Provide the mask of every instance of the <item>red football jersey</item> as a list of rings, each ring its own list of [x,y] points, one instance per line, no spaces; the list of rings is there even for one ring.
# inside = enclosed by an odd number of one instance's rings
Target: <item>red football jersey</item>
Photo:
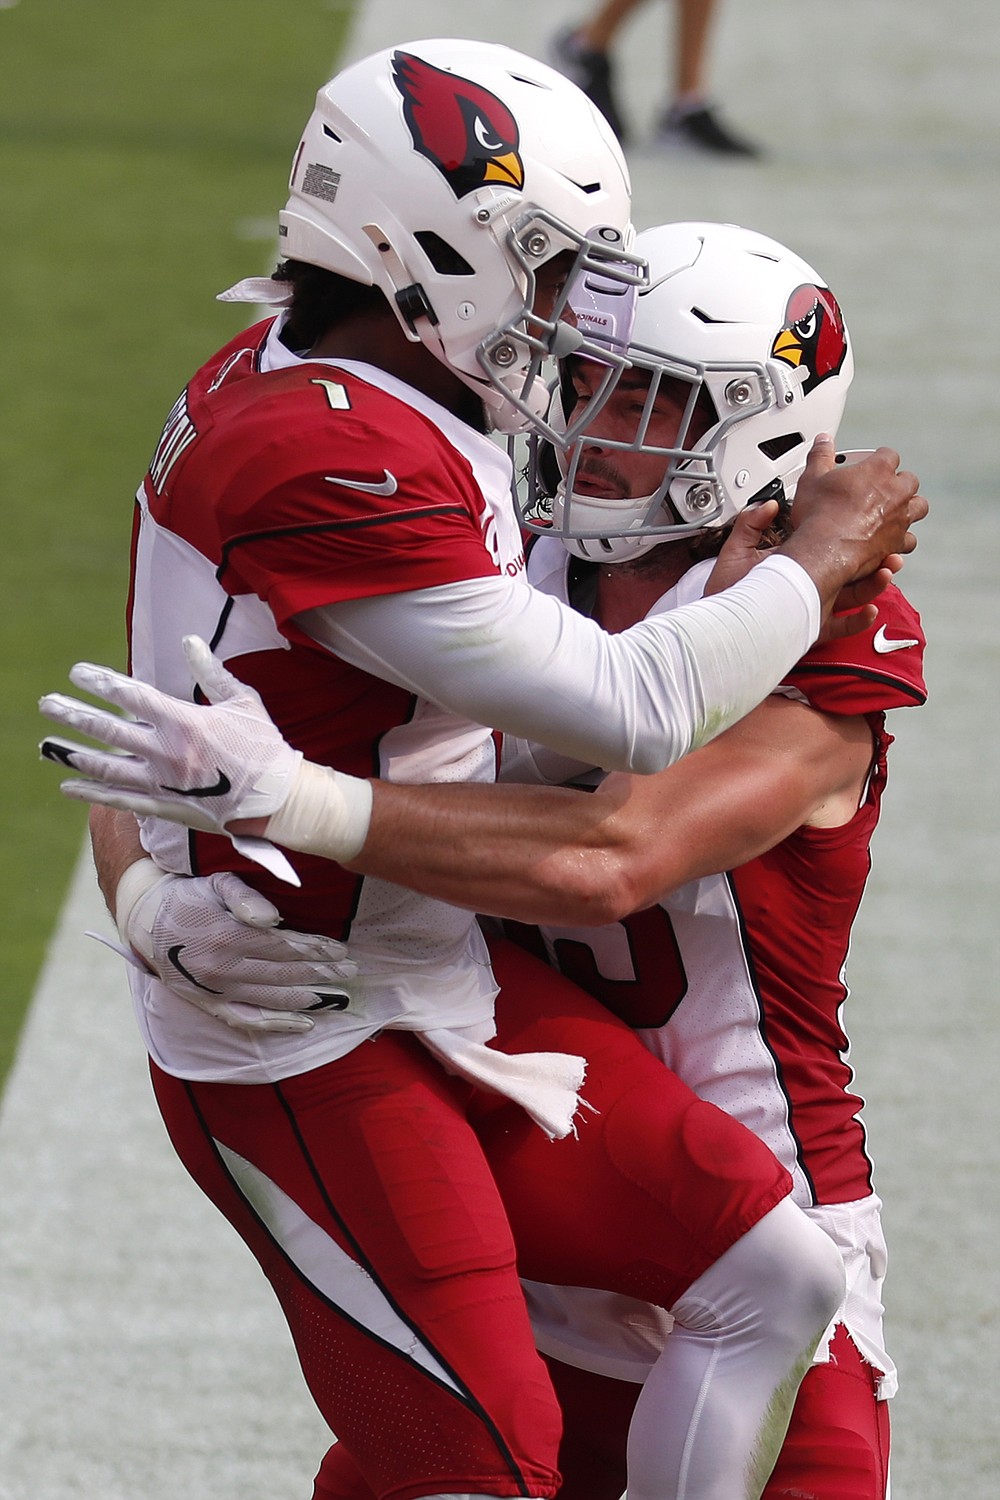
[[[508,489],[489,459],[500,454],[490,441],[375,369],[295,359],[277,342],[271,320],[242,333],[199,370],[173,407],[138,498],[128,625],[134,674],[180,696],[191,696],[191,682],[179,645],[184,634],[200,633],[240,678],[258,689],[286,738],[310,759],[362,776],[380,773],[401,779],[447,779],[457,743],[475,764],[463,761],[463,779],[492,776],[496,757],[490,733],[340,659],[316,644],[295,623],[301,612],[364,596],[390,594],[497,574],[521,549]],[[145,842],[168,868],[196,874],[235,868],[277,903],[290,924],[343,937],[357,914],[362,881],[328,860],[293,855],[304,883],[296,892],[235,856],[230,840],[155,823],[144,826]],[[424,899],[400,892],[408,907]],[[410,910],[402,923],[408,930],[417,920]]]
[[[801,828],[766,854],[733,871],[689,883],[650,909],[604,928],[545,928],[540,939],[560,969],[622,1017],[685,1082],[761,1136],[793,1175],[796,1199],[802,1206],[858,1200],[871,1193],[871,1172],[841,1012],[848,992],[844,974],[851,931],[870,868],[870,845],[886,780],[885,709],[924,702],[922,669],[924,638],[916,612],[892,585],[881,597],[875,626],[862,634],[812,648],[779,689],[826,713],[867,716],[876,746],[873,768],[862,804],[851,821],[839,828]],[[529,554],[529,577],[552,592],[564,592],[565,570],[552,562],[555,543],[544,541]],[[702,564],[656,606],[665,609],[697,595],[710,567]]]
[[[873,1190],[859,1113],[863,1102],[852,1090],[853,1075],[842,1012],[848,991],[844,975],[852,928],[870,869],[870,842],[877,823],[886,779],[886,754],[893,737],[885,731],[885,710],[924,702],[926,693],[922,672],[924,637],[916,611],[892,584],[879,599],[876,625],[862,634],[814,647],[786,680],[813,707],[828,714],[867,716],[875,742],[875,762],[863,804],[850,822],[840,827],[803,827],[762,856],[729,873],[729,882],[741,925],[747,972],[760,1009],[760,1035],[774,1059],[774,1083],[786,1102],[789,1151],[793,1145],[803,1193],[814,1203],[849,1202]]]

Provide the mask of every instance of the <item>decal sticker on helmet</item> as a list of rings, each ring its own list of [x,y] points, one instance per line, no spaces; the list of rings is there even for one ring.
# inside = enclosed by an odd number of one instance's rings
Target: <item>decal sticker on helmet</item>
[[[329,167],[318,163],[309,163],[306,168],[302,183],[301,191],[305,194],[323,199],[332,203],[336,197],[341,174]]]
[[[847,341],[843,317],[837,301],[830,289],[816,285],[801,285],[791,294],[786,305],[784,324],[772,343],[771,356],[797,369],[804,368],[808,374],[801,391],[806,395],[820,383],[841,371],[847,354]]]
[[[519,131],[514,115],[500,99],[480,85],[433,66],[411,54],[398,51],[393,54],[393,79],[403,99],[403,114],[415,148],[439,169],[458,199],[486,185],[521,189],[524,184],[524,167],[518,151]]]

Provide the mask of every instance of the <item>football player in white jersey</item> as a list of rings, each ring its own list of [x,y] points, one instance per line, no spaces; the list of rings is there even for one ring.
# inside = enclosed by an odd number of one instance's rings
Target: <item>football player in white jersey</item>
[[[489,770],[486,719],[593,762],[651,771],[741,716],[816,634],[816,593],[793,560],[802,559],[828,611],[840,585],[913,544],[907,528],[926,508],[885,450],[846,485],[820,451],[796,537],[725,599],[610,640],[571,611],[525,588],[494,451],[476,439],[486,412],[498,426],[506,410],[564,446],[588,424],[584,405],[555,427],[537,413],[537,374],[544,355],[594,352],[585,331],[544,315],[535,298],[568,251],[573,273],[613,281],[625,304],[638,284],[615,145],[546,69],[495,48],[424,42],[359,64],[323,90],[297,157],[283,226],[291,261],[276,281],[238,294],[290,298],[288,313],[237,338],[199,372],[172,412],[139,498],[130,630],[135,676],[177,690],[184,670],[172,634],[187,608],[298,748],[226,755],[202,776],[168,774],[143,834],[160,867],[200,877],[239,867],[292,923],[345,939],[355,971],[311,1028],[252,1029],[206,989],[176,947],[169,960],[180,998],[148,971],[134,985],[160,1107],[186,1166],[251,1245],[280,1296],[316,1399],[376,1494],[552,1494],[557,1420],[550,1387],[531,1359],[508,1230],[490,1175],[505,1176],[507,1215],[552,1173],[537,1130],[507,1164],[511,1128],[478,1118],[473,1082],[518,1101],[555,1136],[569,1134],[576,1071],[563,1046],[571,1038],[592,1060],[590,1098],[629,1123],[630,1154],[620,1163],[601,1146],[601,1124],[567,1146],[581,1179],[533,1241],[538,1215],[522,1212],[517,1253],[538,1278],[644,1291],[683,1325],[661,1360],[674,1415],[636,1417],[647,1488],[673,1484],[696,1452],[699,1495],[759,1494],[795,1387],[842,1272],[786,1200],[791,1179],[725,1117],[691,1096],[670,1119],[700,1138],[739,1137],[739,1191],[726,1182],[726,1222],[672,1202],[663,1163],[649,1158],[662,1082],[627,1032],[548,977],[551,1014],[513,1038],[517,1054],[542,1039],[544,1052],[512,1060],[481,1045],[493,1032],[487,956],[472,922],[384,881],[352,878],[346,864],[365,836],[372,794],[350,777],[339,865],[299,860],[299,888],[283,894],[273,847],[220,836],[231,817],[284,804],[289,825],[267,830],[288,848],[325,853],[316,819],[335,780],[311,772],[301,753],[404,779],[482,778]],[[751,1299],[758,1355],[738,1422],[703,1384]],[[586,1247],[575,1235],[587,1197],[622,1194],[618,1227]],[[621,363],[598,341],[593,410],[606,400]],[[577,137],[557,167],[542,148],[573,112]],[[171,833],[172,797],[198,809],[191,839]],[[717,1301],[713,1272],[722,1258],[743,1299]],[[116,901],[137,908],[150,892],[144,872]],[[545,694],[524,693],[526,669],[544,666]],[[526,990],[533,967],[510,955],[502,960]],[[829,504],[841,497],[853,522],[845,538]],[[443,1437],[414,1450],[413,1423]],[[630,1223],[630,1196],[659,1205]],[[361,1413],[355,1395],[360,1371],[373,1394]],[[720,1309],[710,1329],[700,1326],[705,1296]],[[632,678],[631,709],[621,713],[621,681]],[[424,193],[411,180],[428,163]]]

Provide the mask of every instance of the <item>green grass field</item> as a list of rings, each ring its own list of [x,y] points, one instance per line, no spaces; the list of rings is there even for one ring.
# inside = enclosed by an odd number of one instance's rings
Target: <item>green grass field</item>
[[[334,68],[351,7],[320,0],[52,0],[22,0],[0,8],[0,215],[4,228],[3,418],[0,439],[3,505],[0,765],[3,769],[3,870],[0,894],[0,1079],[5,1073],[84,830],[84,812],[59,798],[55,768],[38,763],[34,749],[44,725],[35,707],[40,693],[65,688],[67,667],[79,657],[123,665],[123,606],[132,497],[169,406],[199,360],[240,327],[241,311],[214,303],[214,294],[241,276],[266,270],[292,153],[315,89]]]

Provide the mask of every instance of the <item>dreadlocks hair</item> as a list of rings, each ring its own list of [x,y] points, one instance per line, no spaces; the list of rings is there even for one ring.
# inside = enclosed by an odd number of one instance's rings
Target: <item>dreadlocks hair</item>
[[[360,283],[323,268],[295,260],[287,260],[280,263],[273,273],[273,280],[292,285],[293,298],[281,340],[295,352],[308,352],[323,334],[350,315],[386,309],[387,304],[383,294],[378,288]]]

